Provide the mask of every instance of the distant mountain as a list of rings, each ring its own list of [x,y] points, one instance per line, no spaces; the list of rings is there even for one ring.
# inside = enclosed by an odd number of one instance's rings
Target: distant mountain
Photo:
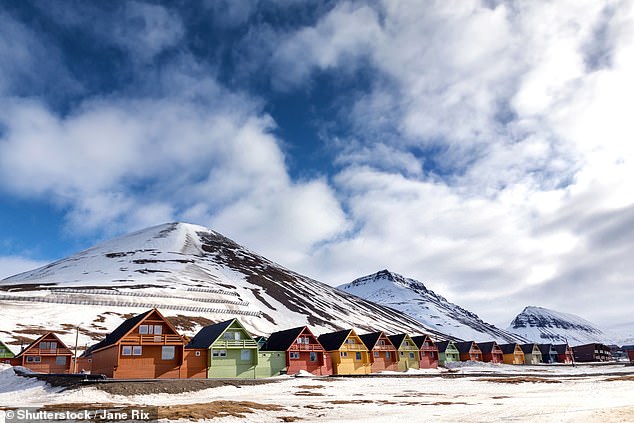
[[[385,270],[359,278],[348,284],[340,285],[338,289],[376,303],[393,308],[413,317],[431,331],[439,331],[463,340],[474,340],[480,342],[495,340],[504,343],[508,342],[523,341],[522,337],[505,331],[483,321],[475,314],[449,302],[441,296],[426,288],[422,282]]]
[[[265,335],[277,330],[309,324],[317,333],[352,327],[362,331],[375,331],[421,333],[421,325],[411,317],[386,307],[359,298],[287,269],[247,249],[218,233],[203,227],[184,223],[170,223],[139,231],[104,243],[48,265],[0,281],[0,339],[6,342],[26,343],[49,330],[59,331],[64,341],[74,344],[76,329],[80,332],[80,345],[92,343],[119,325],[124,318],[157,306],[183,333],[192,335],[203,325],[238,317],[253,334]],[[445,338],[440,330],[436,335]]]
[[[528,306],[513,319],[507,330],[538,343],[556,343],[567,342],[571,345],[579,345],[596,342],[611,344],[617,344],[621,342],[616,336],[605,332],[592,323],[576,315],[534,306]]]

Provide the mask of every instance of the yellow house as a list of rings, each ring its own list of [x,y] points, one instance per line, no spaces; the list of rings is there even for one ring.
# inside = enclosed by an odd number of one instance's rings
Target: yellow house
[[[518,343],[511,343],[509,344],[504,344],[498,345],[502,351],[504,356],[503,361],[506,364],[514,364],[518,365],[520,364],[524,364],[524,353]]]
[[[346,374],[367,374],[371,373],[371,363],[368,349],[352,328],[346,330],[324,334],[318,337],[318,340],[326,351],[331,354],[333,371],[333,374],[343,375]]]
[[[411,368],[414,369],[419,369],[419,349],[410,336],[406,334],[389,335],[390,340],[397,349],[399,358],[398,365],[399,371],[405,371]]]

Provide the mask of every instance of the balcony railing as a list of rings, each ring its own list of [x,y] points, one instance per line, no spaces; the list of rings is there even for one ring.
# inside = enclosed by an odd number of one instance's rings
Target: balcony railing
[[[396,351],[396,348],[392,346],[388,345],[375,345],[373,349],[373,351]]]
[[[58,348],[31,348],[28,353],[31,355],[57,355],[59,350]]]
[[[177,335],[129,335],[122,339],[122,343],[139,345],[146,344],[166,344],[183,343],[182,339]]]
[[[341,350],[356,351],[361,351],[366,350],[368,349],[364,346],[360,344],[344,344],[341,348]]]
[[[291,348],[291,350],[310,351],[323,351],[323,347],[321,345],[317,344],[299,344],[295,343]]]
[[[424,344],[421,348],[421,351],[437,351],[437,347],[430,345],[426,346]]]
[[[257,343],[254,341],[249,339],[233,340],[221,339],[213,343],[213,349],[224,348],[253,348],[257,347]]]

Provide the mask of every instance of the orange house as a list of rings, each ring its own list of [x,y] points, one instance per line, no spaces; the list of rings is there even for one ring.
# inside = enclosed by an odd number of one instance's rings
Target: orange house
[[[463,342],[456,342],[455,344],[460,354],[460,361],[482,361],[482,353],[477,343],[473,341],[467,341]]]
[[[419,349],[420,353],[420,369],[434,368],[438,367],[439,356],[439,352],[437,347],[431,338],[427,335],[422,335],[420,336],[413,336],[412,339]]]
[[[71,363],[73,354],[67,346],[60,340],[56,334],[49,332],[33,342],[15,357],[11,361],[11,365],[25,367],[35,372],[57,374],[66,374],[71,373]]]
[[[381,331],[377,332],[361,335],[359,337],[368,349],[370,354],[371,368],[372,373],[383,371],[398,371],[398,352],[396,348],[385,334]]]
[[[183,364],[185,340],[157,309],[152,309],[126,320],[102,341],[86,350],[82,357],[92,359],[91,372],[95,374],[102,374],[110,378],[119,379],[135,379],[176,378],[187,377]]]

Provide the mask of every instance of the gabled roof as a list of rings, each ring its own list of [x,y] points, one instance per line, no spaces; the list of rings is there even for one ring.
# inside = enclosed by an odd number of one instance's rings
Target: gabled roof
[[[552,346],[558,354],[565,354],[569,352],[571,353],[572,351],[567,350],[570,348],[567,344],[556,344]]]
[[[555,347],[551,344],[537,344],[538,347],[542,355],[550,355],[552,351],[553,352],[556,352],[553,347]]]
[[[359,337],[370,352],[373,349],[378,341],[384,333],[381,331],[377,331],[379,332],[368,333],[370,334],[359,335]],[[391,346],[394,346],[390,340],[388,336],[387,339],[388,343],[389,342]]]
[[[294,328],[276,332],[272,333],[264,344],[261,348],[262,351],[287,351],[295,341],[298,337],[304,330],[304,329],[308,330],[307,326],[302,326]]]
[[[517,345],[516,343],[511,343],[507,344],[500,344],[499,346],[503,353],[506,354],[513,354],[515,353],[515,349]]]
[[[340,349],[341,347],[352,331],[352,329],[348,329],[340,331],[319,335],[318,340],[326,351],[332,351]]]
[[[494,347],[498,345],[495,341],[489,341],[491,342],[487,342],[477,343],[478,346],[483,353],[492,353],[494,348]]]
[[[48,332],[38,338],[30,344],[18,354],[14,358],[19,358],[26,354],[31,349],[41,341],[47,337],[51,336],[55,338],[56,342],[61,346],[56,350],[62,350],[64,349],[68,351],[57,355],[72,355],[72,353],[66,345],[56,334],[52,332]]]
[[[399,349],[407,334],[397,334],[395,335],[389,335],[388,337],[389,339],[396,348]]]
[[[436,343],[436,347],[438,348],[439,353],[445,353],[449,345],[452,344],[454,347],[455,349],[455,342],[450,340],[444,340],[446,341],[441,341]]]
[[[186,348],[200,348],[207,349],[236,321],[243,330],[244,328],[236,318],[204,327],[194,336],[186,346]]]
[[[532,343],[528,343],[526,344],[521,344],[520,347],[524,353],[525,354],[533,354],[534,352],[534,347],[537,345]]]
[[[431,338],[427,335],[418,335],[420,336],[415,336],[411,337],[412,340],[416,345],[419,349],[423,347],[424,342],[427,341],[431,342],[431,346],[436,346],[436,345]]]
[[[456,342],[455,345],[459,352],[462,353],[469,353],[473,346],[477,347],[477,344],[473,341],[465,341],[461,342]]]

